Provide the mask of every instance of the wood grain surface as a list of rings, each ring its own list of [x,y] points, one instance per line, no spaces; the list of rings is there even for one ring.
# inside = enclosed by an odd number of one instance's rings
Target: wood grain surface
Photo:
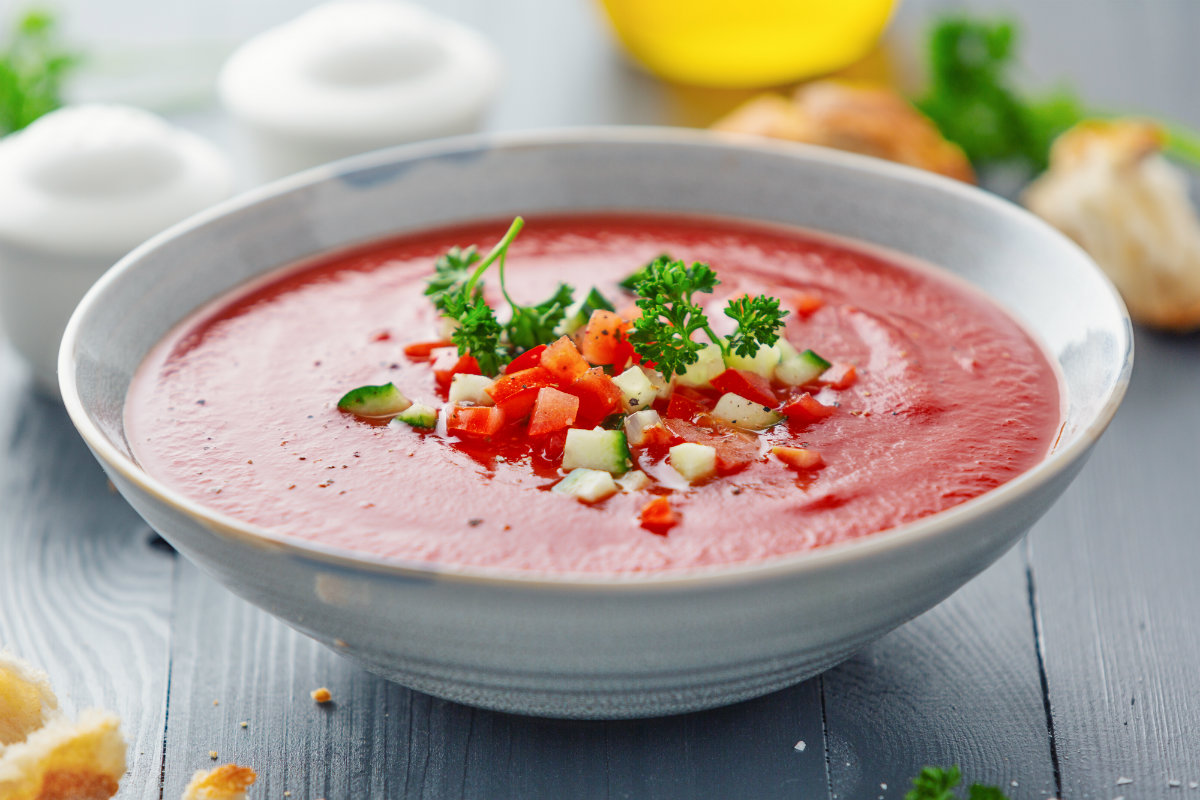
[[[71,709],[99,704],[121,714],[132,747],[121,798],[177,798],[194,769],[237,760],[261,773],[251,798],[358,800],[362,798],[900,798],[923,763],[962,764],[968,780],[1000,784],[1014,800],[1200,797],[1200,374],[1200,337],[1165,337],[1137,330],[1137,364],[1126,404],[1075,484],[1021,546],[938,608],[886,637],[817,680],[731,708],[659,720],[616,723],[555,722],[485,712],[430,698],[371,676],[236,598],[150,540],[148,528],[114,495],[58,405],[33,393],[14,355],[0,342],[0,644],[45,667]],[[887,45],[903,75],[933,10],[963,7],[1018,14],[1027,24],[1027,80],[1042,87],[1069,80],[1103,108],[1145,110],[1200,124],[1194,75],[1200,74],[1200,5],[1188,0],[1045,0],[960,2],[905,0]],[[430,4],[489,33],[508,59],[508,84],[492,124],[497,129],[617,122],[703,124],[738,102],[741,94],[667,88],[624,64],[604,36],[595,7],[585,2],[449,0]],[[209,109],[182,119],[223,141],[233,140],[224,120]],[[331,688],[335,702],[318,707],[308,695],[318,685]],[[285,16],[311,2],[275,2]]]

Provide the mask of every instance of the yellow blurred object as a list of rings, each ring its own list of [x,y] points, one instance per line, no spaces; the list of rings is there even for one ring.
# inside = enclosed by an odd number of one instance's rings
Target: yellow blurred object
[[[757,87],[783,84],[841,69],[866,55],[885,29],[896,0],[602,0],[617,35],[632,57],[648,70],[670,81],[714,87]]]

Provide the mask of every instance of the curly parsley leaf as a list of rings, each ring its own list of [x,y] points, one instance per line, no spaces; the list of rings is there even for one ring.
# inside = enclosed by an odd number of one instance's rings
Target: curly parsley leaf
[[[675,261],[669,253],[662,253],[658,257],[642,267],[636,270],[618,283],[620,287],[631,293],[637,293],[637,286],[646,275],[651,265],[664,260],[668,262]]]
[[[707,264],[695,263],[689,268],[683,261],[673,261],[667,256],[661,256],[646,267],[637,285],[638,298],[636,303],[642,313],[627,337],[643,360],[654,363],[665,378],[684,371],[699,359],[699,352],[707,345],[692,338],[699,331],[704,331],[711,341],[719,343],[719,339],[712,331],[703,310],[693,299],[695,293],[711,293],[719,282],[714,271]]]
[[[468,354],[475,358],[483,375],[493,375],[499,373],[501,364],[507,358],[507,350],[503,346],[501,340],[503,328],[496,318],[495,312],[479,294],[473,293],[472,289],[465,285],[446,298],[445,313],[460,323],[450,337],[461,355]]]
[[[954,791],[961,781],[961,772],[957,766],[946,768],[927,766],[912,780],[913,788],[905,794],[904,800],[958,800],[959,795]],[[997,787],[974,784],[969,788],[968,800],[1009,800]]]
[[[961,772],[957,766],[953,766],[948,769],[930,766],[926,766],[921,771],[912,781],[913,788],[906,793],[904,800],[958,800],[953,790],[961,782]]]
[[[455,246],[438,258],[434,266],[435,273],[433,278],[429,279],[424,293],[428,296],[439,311],[445,312],[445,306],[449,297],[457,292],[471,277],[474,265],[482,259],[474,245],[464,249]]]
[[[533,306],[513,305],[511,318],[506,328],[509,343],[519,350],[524,351],[541,344],[552,342],[557,338],[556,330],[563,321],[569,308],[573,302],[573,289],[565,283],[560,283],[554,294],[547,300]]]
[[[773,345],[778,340],[784,317],[790,312],[780,309],[780,302],[778,298],[761,295],[752,297],[744,295],[731,301],[723,313],[738,323],[738,329],[728,338],[728,347],[734,353],[740,356],[751,357],[763,346]]]
[[[0,135],[22,129],[38,118],[62,105],[62,84],[80,62],[79,56],[63,48],[59,41],[57,21],[50,12],[42,10],[29,10],[19,19],[0,50]]]

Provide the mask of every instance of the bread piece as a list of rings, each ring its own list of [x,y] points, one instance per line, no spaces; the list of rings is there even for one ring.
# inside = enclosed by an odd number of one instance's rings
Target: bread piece
[[[1098,263],[1118,288],[1135,320],[1148,325],[1180,331],[1200,328],[1200,223],[1189,200],[1186,174],[1162,157],[1164,134],[1157,125],[1139,120],[1125,119],[1109,121],[1090,120],[1079,124],[1058,137],[1052,148],[1049,169],[1029,186],[1022,199],[1026,206],[1080,244]]]
[[[6,652],[0,651],[0,748],[23,741],[34,731],[45,725],[57,707],[57,701],[45,674]]]
[[[189,783],[181,800],[245,800],[247,790],[258,778],[253,769],[232,764],[226,764],[207,771],[197,771]]]
[[[119,720],[112,714],[96,710],[83,712],[77,723],[59,715],[23,741],[0,750],[0,796],[6,800],[106,800],[117,792],[119,780],[124,775],[126,746],[119,729]]]
[[[960,148],[942,137],[936,126],[899,94],[886,87],[827,80],[802,85],[790,100],[776,95],[762,95],[747,102],[712,125],[713,130],[759,135],[824,146],[882,158],[927,170],[970,183],[975,181],[974,171]]]
[[[72,722],[60,712],[45,674],[9,654],[0,652],[0,797],[4,800],[104,800],[113,796],[124,773],[126,746],[119,729],[119,719],[108,713],[94,710],[83,713],[77,722]]]

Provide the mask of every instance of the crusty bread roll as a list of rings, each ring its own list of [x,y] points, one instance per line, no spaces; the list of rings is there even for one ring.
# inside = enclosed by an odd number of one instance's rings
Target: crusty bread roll
[[[105,800],[115,795],[126,764],[126,746],[119,729],[119,721],[114,715],[98,710],[85,711],[76,722],[57,711],[57,702],[44,674],[8,654],[0,652],[0,798],[7,800]]]
[[[790,100],[776,94],[765,94],[752,99],[712,125],[713,130],[764,136],[824,146],[882,158],[927,170],[970,183],[975,181],[974,171],[961,149],[943,138],[935,125],[902,96],[887,87],[826,80],[802,85]]]
[[[1080,244],[1110,277],[1122,295],[1134,319],[1147,325],[1180,331],[1200,328],[1200,223],[1188,197],[1187,176],[1163,157],[1164,132],[1154,123],[1127,119],[1107,121],[1093,120],[1082,122],[1060,136],[1053,145],[1049,169],[1029,186],[1022,199],[1026,206]]]

